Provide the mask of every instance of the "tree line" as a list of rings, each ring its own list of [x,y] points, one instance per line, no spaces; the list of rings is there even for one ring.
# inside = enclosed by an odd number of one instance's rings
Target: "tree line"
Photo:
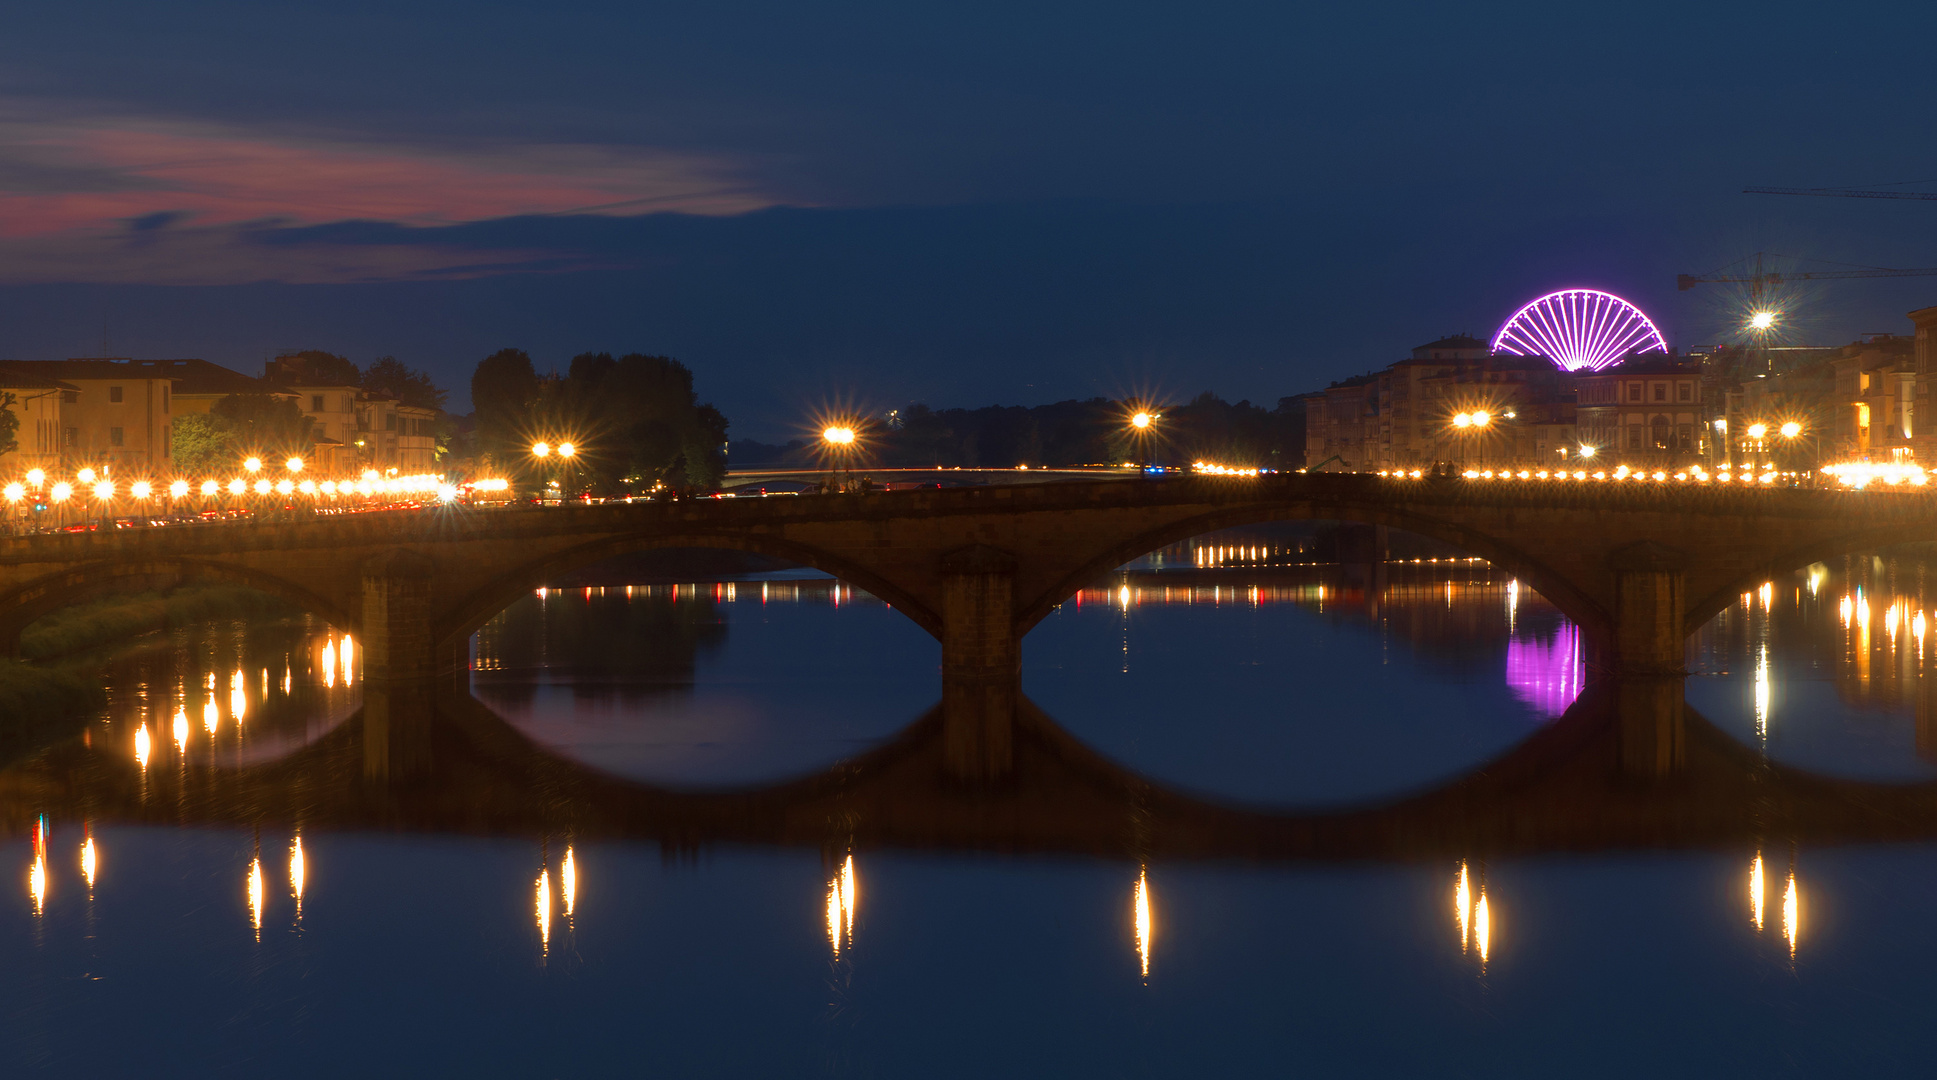
[[[1151,408],[1157,418],[1142,432],[1130,425],[1131,408],[1123,402],[1104,398],[1065,401],[1033,407],[1009,406],[938,409],[916,402],[864,427],[856,464],[886,467],[998,468],[1141,464],[1187,466],[1199,460],[1237,467],[1288,469],[1304,464],[1305,420],[1302,400],[1284,397],[1270,410],[1246,400],[1230,403],[1207,391],[1182,405]],[[807,436],[780,446],[748,440],[733,443],[734,464],[811,464],[824,458],[817,439]]]

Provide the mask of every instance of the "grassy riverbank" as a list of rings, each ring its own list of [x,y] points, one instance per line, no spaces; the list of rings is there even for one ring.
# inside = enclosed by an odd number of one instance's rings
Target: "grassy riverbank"
[[[293,610],[286,602],[251,589],[227,585],[187,587],[108,598],[59,611],[29,626],[22,637],[23,660],[0,660],[0,763],[80,731],[87,716],[108,704],[102,672],[112,650],[144,634],[217,619],[285,617]]]
[[[46,660],[73,655],[120,642],[140,634],[219,619],[286,616],[294,609],[284,601],[247,587],[222,585],[189,587],[110,598],[58,611],[29,626],[22,636],[21,655],[28,660]]]

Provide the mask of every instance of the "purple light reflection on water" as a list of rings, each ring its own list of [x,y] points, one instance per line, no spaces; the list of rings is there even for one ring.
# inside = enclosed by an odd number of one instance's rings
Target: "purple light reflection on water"
[[[1505,680],[1514,694],[1549,719],[1557,718],[1565,712],[1582,691],[1585,672],[1578,627],[1564,619],[1550,637],[1529,633],[1510,637],[1507,648]]]

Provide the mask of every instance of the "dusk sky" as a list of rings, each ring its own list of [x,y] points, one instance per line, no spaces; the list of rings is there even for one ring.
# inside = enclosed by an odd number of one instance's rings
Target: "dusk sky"
[[[526,348],[544,369],[587,349],[676,355],[744,437],[784,438],[821,403],[977,405],[1135,392],[1275,400],[1392,361],[1413,345],[1455,331],[1486,335],[1521,302],[1563,285],[1604,287],[1639,303],[1683,349],[1729,337],[1740,296],[1673,282],[1762,251],[1858,265],[1937,267],[1937,204],[1740,195],[1745,184],[1878,186],[1937,178],[1936,89],[1921,51],[1937,26],[1932,4],[1808,4],[847,4],[176,4],[80,2],[12,8],[0,46],[0,358],[199,356],[252,372],[279,349],[325,348],[363,363],[387,353],[437,374],[463,412],[471,366],[498,347]],[[1814,344],[1909,328],[1903,312],[1937,303],[1937,277],[1798,289],[1789,340]]]

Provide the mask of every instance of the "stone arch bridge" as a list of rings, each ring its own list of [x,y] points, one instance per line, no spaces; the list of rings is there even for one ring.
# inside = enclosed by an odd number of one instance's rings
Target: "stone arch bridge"
[[[999,778],[1011,769],[1022,636],[1078,588],[1139,555],[1204,532],[1273,520],[1328,519],[1366,525],[1356,558],[1376,564],[1384,528],[1403,529],[1455,545],[1517,576],[1583,628],[1596,673],[1635,679],[1679,674],[1686,635],[1765,579],[1850,552],[1937,536],[1937,497],[1908,493],[1781,490],[1635,482],[1390,479],[1365,475],[1289,474],[1255,478],[1120,479],[886,493],[504,510],[449,509],[348,514],[294,522],[176,527],[20,537],[0,542],[0,648],[14,648],[25,625],[84,596],[159,580],[205,579],[245,583],[292,600],[361,638],[367,678],[374,682],[433,680],[468,668],[468,637],[506,604],[566,572],[621,554],[656,548],[724,548],[775,556],[827,571],[879,596],[941,641],[944,740],[953,769],[964,778]]]

